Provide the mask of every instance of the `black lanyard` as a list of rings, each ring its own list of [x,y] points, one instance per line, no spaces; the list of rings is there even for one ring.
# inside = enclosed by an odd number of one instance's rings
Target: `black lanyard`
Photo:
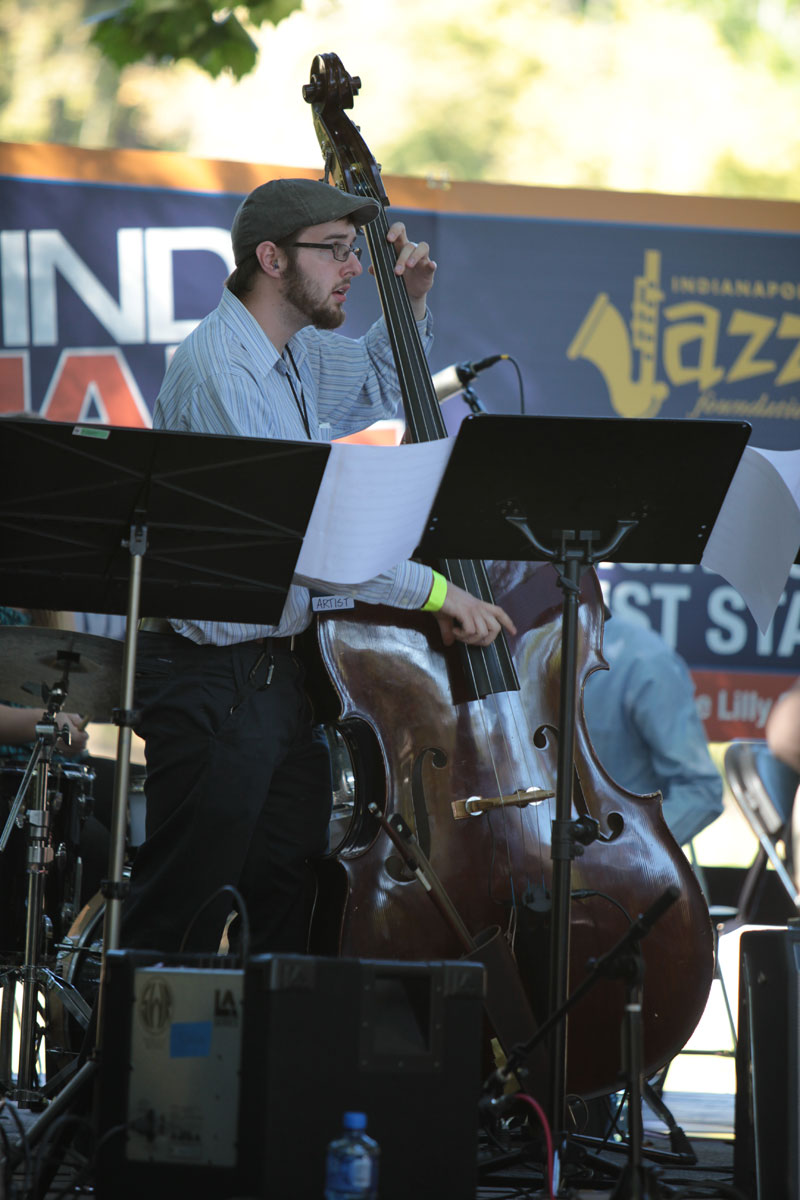
[[[299,372],[290,347],[287,345],[286,349],[299,387],[299,395],[292,377],[292,372],[287,369],[287,378],[308,439],[311,440],[311,435],[305,398]]]

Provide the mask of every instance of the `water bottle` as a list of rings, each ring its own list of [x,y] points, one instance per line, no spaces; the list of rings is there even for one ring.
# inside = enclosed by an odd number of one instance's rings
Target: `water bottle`
[[[325,1200],[376,1200],[380,1151],[377,1142],[366,1134],[367,1118],[363,1112],[345,1112],[342,1119],[343,1135],[328,1144],[326,1160]]]

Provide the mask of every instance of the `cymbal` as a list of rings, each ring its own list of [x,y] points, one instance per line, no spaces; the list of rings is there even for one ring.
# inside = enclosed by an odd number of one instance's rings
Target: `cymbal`
[[[115,640],[78,632],[28,626],[0,626],[0,700],[36,708],[41,702],[46,708],[49,691],[65,677],[67,694],[61,711],[81,714],[98,723],[110,723],[113,708],[119,707],[123,658],[123,643]]]

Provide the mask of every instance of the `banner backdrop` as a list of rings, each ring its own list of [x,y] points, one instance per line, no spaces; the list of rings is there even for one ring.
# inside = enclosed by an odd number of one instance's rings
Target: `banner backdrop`
[[[595,220],[588,192],[583,216],[558,217],[558,190],[550,189],[550,215],[525,214],[525,189],[516,189],[521,212],[500,214],[446,211],[447,196],[430,206],[392,210],[417,240],[429,240],[440,268],[432,301],[436,339],[431,369],[502,353],[512,357],[480,375],[474,385],[486,410],[561,415],[733,419],[750,421],[754,446],[777,449],[800,448],[800,219],[780,207],[782,229],[717,227],[686,225],[679,196],[674,199],[675,222],[648,223],[646,197],[636,221]],[[0,413],[31,412],[50,418],[147,427],[166,364],[175,345],[215,306],[232,263],[228,232],[243,190],[185,190],[178,174],[170,187],[47,177],[46,151],[35,176],[11,171],[0,146],[0,327]],[[793,680],[800,664],[800,576],[794,570],[770,631],[760,636],[736,591],[698,567],[604,566],[600,574],[612,610],[651,624],[691,665],[698,687],[698,704],[711,740],[761,735],[771,700]],[[349,293],[345,333],[357,336],[379,313],[376,291],[366,272]],[[457,425],[460,400],[448,402],[448,420]]]

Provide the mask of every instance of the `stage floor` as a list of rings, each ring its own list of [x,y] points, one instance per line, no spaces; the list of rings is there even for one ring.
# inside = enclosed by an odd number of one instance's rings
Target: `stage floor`
[[[663,1155],[676,1155],[666,1124],[646,1103],[643,1108],[645,1167],[659,1189],[654,1193],[645,1193],[647,1200],[664,1195],[689,1200],[707,1200],[716,1196],[737,1200],[740,1194],[733,1190],[735,1067],[731,1053],[732,1037],[719,981],[715,981],[703,1019],[684,1050],[671,1064],[665,1080],[664,1103],[687,1138],[698,1162],[663,1161]],[[93,1195],[91,1165],[65,1157],[43,1191],[34,1185],[41,1157],[49,1142],[49,1133],[26,1149],[22,1132],[37,1121],[37,1114],[7,1102],[0,1111],[0,1141],[21,1159],[4,1194],[0,1172],[0,1200],[54,1200],[58,1197]],[[541,1167],[526,1165],[524,1158],[507,1167],[486,1169],[489,1152],[482,1149],[479,1155],[479,1183],[474,1197],[414,1194],[408,1200],[507,1200],[544,1196]],[[601,1154],[603,1164],[611,1164],[587,1184],[575,1183],[570,1200],[602,1200],[613,1195],[614,1179],[625,1168],[626,1156],[618,1150]],[[306,1200],[283,1195],[273,1200]],[[414,1137],[413,1120],[409,1122],[408,1137]],[[735,1000],[735,980],[730,980]],[[239,1197],[235,1200],[256,1200],[250,1197]],[[658,1157],[655,1162],[649,1155],[651,1151]],[[629,1195],[622,1191],[619,1200]],[[716,1090],[701,1091],[702,1086]]]
[[[697,1161],[694,1165],[654,1161],[648,1156],[651,1151],[660,1156],[672,1154],[669,1131],[665,1124],[644,1105],[644,1160],[648,1181],[663,1190],[643,1193],[650,1200],[657,1196],[679,1197],[683,1200],[707,1200],[711,1197],[739,1197],[733,1189],[734,1122],[735,1097],[729,1094],[690,1092],[665,1092],[663,1099],[678,1125],[685,1133]],[[492,1174],[491,1183],[485,1176],[477,1189],[476,1200],[515,1200],[546,1196],[541,1187],[541,1175],[533,1171],[528,1183],[525,1169],[510,1169]],[[613,1195],[614,1183],[603,1182],[602,1177],[569,1193],[572,1200],[602,1200]],[[623,1153],[606,1152],[599,1156],[615,1170],[623,1171],[626,1161]],[[741,1200],[752,1200],[742,1195]]]
[[[738,1194],[733,1191],[734,1097],[730,1094],[664,1092],[664,1101],[678,1124],[686,1134],[698,1162],[691,1166],[653,1162],[646,1156],[645,1165],[658,1190],[646,1196],[680,1196],[682,1200],[707,1200],[715,1196],[731,1198]],[[0,1189],[0,1199],[41,1200],[92,1195],[92,1177],[65,1159],[43,1191],[37,1191],[34,1184],[41,1148],[31,1147],[27,1159],[15,1171],[5,1192]],[[474,1200],[520,1200],[545,1197],[540,1171],[520,1163],[481,1178]],[[36,1114],[6,1103],[0,1113],[0,1128],[12,1147],[20,1145],[21,1131],[37,1119]],[[665,1125],[644,1106],[644,1149],[667,1153],[671,1151],[669,1132]],[[613,1195],[613,1184],[599,1180],[570,1193],[573,1200],[602,1200]],[[621,1172],[626,1160],[621,1153],[605,1153],[601,1158]],[[437,1195],[428,1197],[416,1194],[408,1200],[473,1200],[469,1197]],[[273,1200],[302,1200],[298,1197],[282,1196]],[[236,1200],[257,1200],[248,1196]]]

